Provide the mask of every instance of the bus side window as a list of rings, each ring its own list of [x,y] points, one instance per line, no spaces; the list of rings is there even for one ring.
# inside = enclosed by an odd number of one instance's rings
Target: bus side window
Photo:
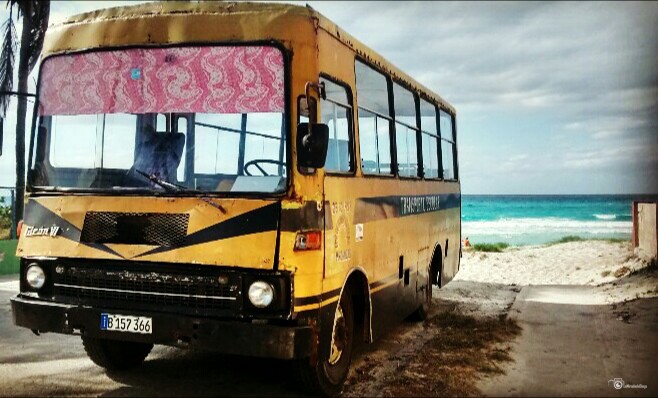
[[[441,153],[443,176],[443,180],[457,180],[456,169],[456,150],[454,130],[453,116],[443,110],[440,110],[440,124],[439,122],[441,141]]]
[[[323,77],[319,81],[325,85],[326,99],[321,100],[321,122],[329,125],[329,141],[325,166],[325,170],[329,172],[350,172],[354,171],[353,151],[352,116],[352,108],[348,93],[346,88]]]
[[[397,83],[394,83],[394,101],[396,136],[396,143],[398,170],[399,176],[406,177],[415,177],[419,176],[417,139],[417,126],[415,100],[413,93],[403,87]]]
[[[440,177],[439,168],[440,163],[439,152],[440,145],[437,130],[437,126],[436,109],[434,105],[421,98],[420,103],[421,135],[422,137],[423,164],[423,174],[426,179],[435,179]]]
[[[391,175],[393,171],[391,164],[391,135],[393,120],[390,115],[389,92],[387,77],[357,60],[355,64],[355,73],[357,89],[359,136],[359,143],[361,159],[361,167],[364,174],[370,174]]]

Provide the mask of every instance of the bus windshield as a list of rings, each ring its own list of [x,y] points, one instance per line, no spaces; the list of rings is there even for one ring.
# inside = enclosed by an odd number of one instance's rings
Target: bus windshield
[[[277,48],[268,46],[177,47],[99,51],[49,57],[43,63],[41,69],[38,110],[39,120],[29,181],[32,186],[54,189],[105,190],[109,189],[148,190],[179,192],[253,192],[272,193],[282,191],[287,185],[285,101],[283,55]]]

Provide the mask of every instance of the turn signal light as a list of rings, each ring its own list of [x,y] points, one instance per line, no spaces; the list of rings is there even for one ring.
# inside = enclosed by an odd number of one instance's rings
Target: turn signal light
[[[24,222],[22,221],[24,220],[20,220],[17,224],[17,237],[20,237],[22,232]]]
[[[296,236],[294,250],[317,250],[321,248],[322,235],[321,231],[308,231],[304,232],[298,232]]]

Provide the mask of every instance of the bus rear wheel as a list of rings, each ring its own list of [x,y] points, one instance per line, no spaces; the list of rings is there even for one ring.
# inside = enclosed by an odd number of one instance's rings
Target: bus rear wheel
[[[88,356],[95,364],[108,370],[127,370],[139,366],[146,358],[153,348],[153,344],[124,341],[120,341],[87,337],[82,337],[83,345]]]
[[[353,346],[354,332],[354,313],[351,289],[345,289],[336,308],[328,358],[322,358],[314,365],[309,364],[307,360],[302,360],[299,364],[299,371],[302,383],[313,393],[329,397],[337,396],[341,392],[349,371]]]

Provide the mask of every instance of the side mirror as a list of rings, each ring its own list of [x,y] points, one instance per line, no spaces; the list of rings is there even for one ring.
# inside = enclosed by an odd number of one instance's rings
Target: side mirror
[[[297,130],[297,161],[299,167],[312,168],[320,168],[324,167],[326,159],[329,139],[329,127],[325,124],[319,124],[299,123]]]

